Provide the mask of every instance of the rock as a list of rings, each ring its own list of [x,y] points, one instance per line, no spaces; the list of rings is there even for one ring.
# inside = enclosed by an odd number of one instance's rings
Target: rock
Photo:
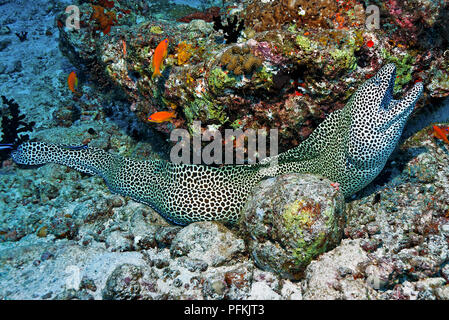
[[[252,287],[249,298],[251,300],[280,300],[281,296],[272,290],[266,283],[260,282],[255,282]]]
[[[394,153],[391,160],[378,178],[347,205],[347,215],[346,236],[355,239],[361,238],[360,244],[369,254],[370,260],[362,269],[367,282],[373,287],[380,289],[381,299],[402,299],[415,297],[419,299],[436,299],[436,290],[425,281],[439,275],[447,281],[449,277],[449,269],[444,269],[449,258],[447,224],[447,185],[449,171],[445,165],[449,157],[443,151],[442,145],[430,135],[432,126],[417,130],[413,121],[409,126],[415,130],[409,132],[409,137],[402,145],[399,152]],[[404,285],[403,279],[409,279],[415,287],[412,291]]]
[[[449,236],[449,223],[448,223],[446,224],[445,224],[441,226],[441,230],[445,235]]]
[[[175,237],[171,245],[170,250],[172,257],[186,256],[192,259],[200,260],[205,262],[210,266],[216,267],[223,265],[242,254],[245,250],[244,240],[238,238],[228,229],[219,223],[215,222],[200,222],[190,224],[181,230]]]
[[[213,29],[212,24],[213,26],[213,24],[205,22],[204,20],[193,20],[188,24],[187,28],[189,31],[193,31],[200,32],[204,34],[206,34],[210,33]]]
[[[0,51],[2,51],[6,49],[11,43],[12,41],[8,39],[0,41]]]
[[[274,272],[284,278],[299,279],[307,265],[319,255],[336,246],[341,240],[345,220],[344,199],[340,192],[334,189],[329,180],[312,175],[290,174],[263,181],[254,189],[244,209],[240,225],[247,238],[250,252],[256,264],[260,268]]]
[[[283,299],[292,300],[302,300],[302,294],[300,286],[288,280],[284,280],[281,291],[281,296],[282,294]]]
[[[449,285],[446,285],[440,288],[435,289],[435,294],[438,299],[443,300],[449,300]]]
[[[227,290],[226,299],[235,300],[243,299],[241,298],[246,297],[250,294],[251,286],[254,282],[253,283],[254,264],[251,262],[243,262],[245,263],[237,264],[232,267],[224,273],[224,279],[227,286]]]
[[[441,274],[444,279],[449,283],[449,264],[445,264],[442,268],[441,270]]]
[[[7,26],[1,26],[0,29],[0,35],[6,35],[11,33],[11,29]]]
[[[184,256],[179,258],[178,261],[179,264],[184,267],[191,272],[202,271],[206,271],[208,267],[207,263],[201,260],[196,259],[192,259]]]
[[[156,240],[158,246],[163,248],[166,247],[170,247],[174,238],[175,238],[178,233],[182,228],[178,226],[163,226],[158,229],[156,234],[155,235],[155,242]]]
[[[143,274],[142,272],[142,268],[138,266],[130,264],[124,264],[117,267],[112,273],[107,280],[105,288],[103,292],[103,299],[112,300],[134,299],[138,298],[141,290],[141,287],[139,281]]]
[[[102,299],[102,293],[107,293],[109,298],[113,299],[131,295],[125,295],[125,285],[112,273],[122,267],[123,280],[128,276],[123,265],[138,266],[144,268],[146,264],[139,252],[110,252],[105,249],[103,243],[92,242],[89,246],[80,246],[74,241],[65,239],[57,240],[51,235],[44,238],[40,238],[32,234],[15,243],[0,243],[0,263],[3,267],[0,273],[0,298],[14,300],[26,300],[44,297],[48,299]],[[39,261],[38,266],[33,263]],[[113,284],[111,278],[115,279]]]
[[[435,277],[437,278],[429,278],[421,280],[416,283],[416,289],[420,291],[425,291],[427,290],[432,291],[435,289],[440,288],[446,283],[445,279],[444,279],[440,277]]]
[[[6,72],[9,74],[18,73],[16,72],[21,72],[23,70],[23,66],[21,61],[20,60],[16,60],[13,64],[9,66]]]
[[[88,293],[84,290],[77,291],[73,289],[69,289],[62,292],[54,297],[53,300],[94,300],[93,296]],[[47,299],[51,297],[50,293],[40,297],[43,299]]]
[[[118,252],[131,251],[133,248],[133,239],[131,235],[120,231],[114,231],[110,233],[109,233],[107,237],[105,242],[108,249],[113,252],[118,251]]]
[[[367,261],[368,257],[365,251],[360,247],[360,240],[352,240],[344,239],[339,247],[331,251],[324,254],[317,260],[312,262],[307,268],[305,272],[305,276],[303,298],[309,300],[361,299],[375,299],[377,295],[376,291],[372,288],[364,281],[353,276],[358,273],[358,264]],[[343,267],[346,271],[343,277],[340,271]]]

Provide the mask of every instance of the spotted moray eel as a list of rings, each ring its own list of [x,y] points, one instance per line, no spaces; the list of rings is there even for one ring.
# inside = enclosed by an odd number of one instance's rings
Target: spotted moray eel
[[[358,89],[344,108],[329,115],[305,141],[297,147],[254,165],[226,166],[218,168],[199,165],[175,164],[162,160],[139,161],[108,153],[101,149],[90,147],[69,147],[39,142],[29,142],[21,144],[12,153],[12,158],[17,164],[32,165],[42,165],[48,163],[55,163],[67,166],[82,172],[102,177],[111,191],[126,196],[150,206],[169,221],[182,225],[197,221],[211,220],[234,223],[238,220],[241,211],[253,187],[266,176],[272,176],[295,172],[319,174],[339,184],[342,192],[347,197],[362,189],[378,175],[398,142],[405,124],[423,90],[422,84],[418,83],[408,92],[402,100],[393,100],[393,89],[396,76],[394,64],[385,65],[374,77],[368,80]]]

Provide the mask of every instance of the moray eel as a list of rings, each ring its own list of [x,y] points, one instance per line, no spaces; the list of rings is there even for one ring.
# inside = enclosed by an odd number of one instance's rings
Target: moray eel
[[[55,163],[67,166],[84,173],[101,176],[111,191],[131,198],[148,205],[169,221],[181,225],[185,225],[192,222],[209,220],[235,223],[251,189],[263,178],[259,169],[260,165],[223,166],[219,168],[200,165],[176,164],[162,160],[154,160],[140,161],[111,154],[99,148],[87,147],[70,147],[38,142],[29,142],[20,145],[12,154],[12,158],[17,164],[36,165],[41,165],[49,163]]]
[[[275,172],[270,174],[278,175],[295,172],[319,174],[339,184],[340,189],[345,197],[349,197],[369,184],[381,172],[399,140],[406,122],[412,112],[417,101],[422,94],[423,86],[421,82],[416,83],[402,100],[393,100],[393,90],[396,77],[396,69],[394,64],[387,64],[376,75],[368,80],[357,90],[343,109],[334,112],[328,116],[306,140],[297,147],[280,154],[274,158],[268,158],[260,163],[272,161]]]
[[[175,164],[162,160],[139,161],[108,153],[101,149],[90,147],[70,147],[38,142],[29,142],[21,144],[12,154],[12,158],[17,164],[32,165],[42,165],[48,163],[55,163],[67,166],[82,172],[102,177],[111,191],[149,205],[166,219],[177,224],[184,225],[192,222],[210,220],[235,223],[253,187],[264,177],[296,172],[320,174],[339,184],[343,194],[347,197],[360,190],[374,179],[382,169],[397,143],[407,120],[423,90],[422,84],[418,82],[402,100],[393,100],[393,89],[395,78],[395,65],[389,64],[384,67],[373,77],[364,83],[356,92],[344,108],[329,115],[306,140],[297,147],[254,165],[231,165],[218,168],[199,165]]]

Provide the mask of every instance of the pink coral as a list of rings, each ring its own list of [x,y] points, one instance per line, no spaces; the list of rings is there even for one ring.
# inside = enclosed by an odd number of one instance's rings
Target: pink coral
[[[411,15],[404,12],[403,11],[399,6],[398,2],[395,0],[390,0],[386,2],[387,9],[388,8],[390,13],[394,19],[397,25],[401,26],[400,27],[405,29],[416,30],[415,21],[416,23],[417,18]]]
[[[283,56],[279,54],[275,54],[269,43],[264,41],[265,42],[250,43],[255,47],[255,51],[256,55],[263,57],[266,60],[276,65],[284,63],[286,60]]]

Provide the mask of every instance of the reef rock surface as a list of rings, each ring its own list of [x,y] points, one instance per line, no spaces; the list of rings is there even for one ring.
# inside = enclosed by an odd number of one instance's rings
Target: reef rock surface
[[[116,1],[113,8],[104,8],[104,13],[116,18],[108,20],[112,28],[103,29],[92,5],[86,3],[79,5],[83,14],[79,32],[60,28],[61,49],[71,61],[96,77],[99,83],[113,86],[129,103],[130,110],[142,121],[162,132],[168,133],[177,128],[186,128],[193,132],[199,131],[192,124],[196,119],[202,122],[202,130],[209,129],[222,131],[226,128],[241,129],[278,129],[281,150],[295,146],[307,137],[330,112],[343,107],[356,88],[386,63],[395,63],[398,71],[395,92],[409,89],[417,81],[423,81],[426,88],[417,110],[429,102],[449,96],[448,31],[445,21],[449,11],[448,1],[380,1],[367,8],[363,1],[254,1],[248,0],[231,9],[212,12],[225,21],[229,16],[244,22],[245,27],[235,43],[227,43],[225,34],[210,22],[211,12],[197,15],[198,19],[183,23],[157,20],[148,14],[148,8],[139,1]],[[160,78],[153,78],[151,63],[155,47],[164,39],[169,39],[168,53],[164,63],[165,68]],[[176,110],[176,118],[172,123],[148,124],[147,117],[157,111]],[[372,22],[377,9],[379,13],[378,25]],[[61,15],[58,21],[63,21],[67,16]]]

